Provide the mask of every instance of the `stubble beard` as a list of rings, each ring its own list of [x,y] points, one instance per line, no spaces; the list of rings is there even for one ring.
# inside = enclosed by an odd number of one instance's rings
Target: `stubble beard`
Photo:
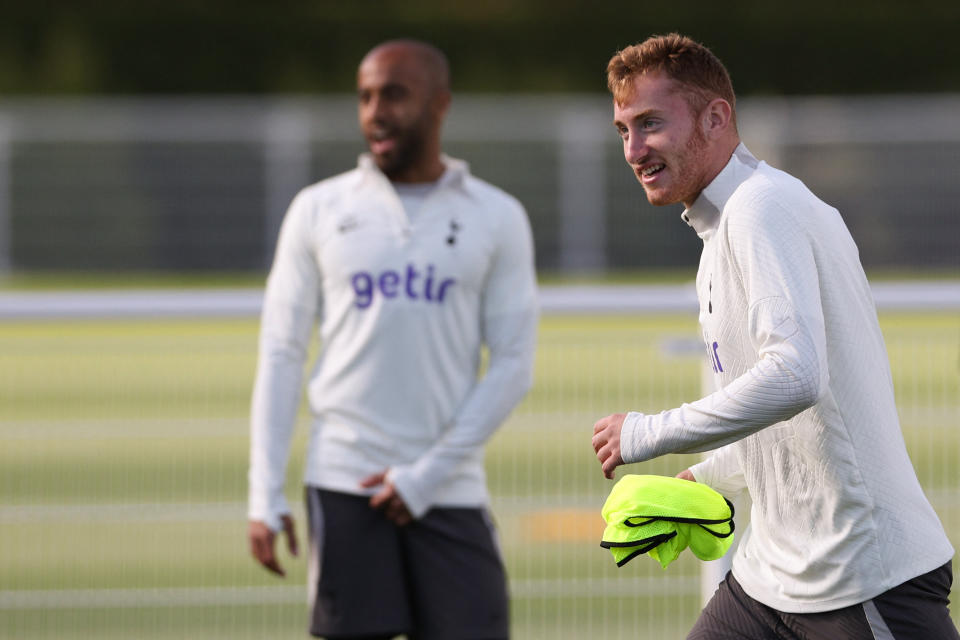
[[[694,129],[686,142],[682,159],[683,165],[679,186],[682,191],[673,202],[692,202],[702,189],[706,186],[703,182],[704,166],[706,162],[706,150],[708,146],[708,142],[702,131],[695,123]]]
[[[688,201],[706,185],[701,185],[705,151],[708,145],[706,138],[695,122],[694,127],[684,144],[683,149],[669,165],[677,170],[674,184],[666,191],[650,191],[644,186],[648,200],[653,206],[663,206]]]
[[[393,181],[402,176],[412,167],[423,161],[425,151],[428,126],[428,114],[424,113],[412,124],[399,132],[396,145],[392,152],[388,154],[374,157],[375,162],[383,174]]]

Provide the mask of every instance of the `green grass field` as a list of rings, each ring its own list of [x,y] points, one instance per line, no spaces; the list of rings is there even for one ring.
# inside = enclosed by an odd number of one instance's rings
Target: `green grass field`
[[[1,638],[305,638],[305,561],[284,556],[289,577],[278,581],[254,565],[246,550],[247,411],[255,364],[255,319],[7,322],[0,324],[0,632]],[[642,557],[619,570],[598,543],[603,524],[598,513],[611,484],[602,478],[589,443],[594,420],[615,410],[661,410],[699,396],[702,349],[684,347],[698,335],[693,317],[547,317],[542,322],[535,388],[489,445],[486,465],[511,580],[514,638],[682,638],[699,611],[698,563],[688,554],[664,572],[655,561]],[[960,318],[957,314],[883,315],[905,437],[920,479],[957,547],[960,540]],[[671,456],[627,468],[628,472],[672,474],[695,460],[689,456]],[[290,500],[297,505],[305,429],[299,429],[288,484]]]

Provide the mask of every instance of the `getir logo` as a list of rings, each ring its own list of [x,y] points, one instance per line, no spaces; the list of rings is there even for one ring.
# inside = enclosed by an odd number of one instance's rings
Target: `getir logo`
[[[717,341],[713,341],[711,346],[708,342],[707,348],[708,352],[708,356],[711,360],[714,372],[719,373],[724,372],[718,352],[719,346]]]
[[[414,264],[408,264],[404,272],[386,270],[379,274],[373,274],[362,271],[355,273],[351,276],[351,283],[356,297],[355,304],[358,309],[368,308],[372,304],[377,293],[388,299],[404,295],[411,300],[422,300],[429,303],[442,303],[450,287],[456,283],[453,278],[436,278],[434,265],[428,264],[424,272],[418,271]]]

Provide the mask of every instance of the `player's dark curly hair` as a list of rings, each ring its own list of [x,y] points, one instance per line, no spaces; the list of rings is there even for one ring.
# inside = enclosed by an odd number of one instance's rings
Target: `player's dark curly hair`
[[[675,33],[653,36],[639,44],[629,46],[613,55],[607,66],[607,77],[608,87],[617,102],[622,104],[630,98],[634,77],[648,73],[661,72],[683,84],[689,105],[694,113],[699,113],[713,98],[724,98],[735,111],[735,96],[729,74],[720,60],[705,46],[685,36]]]

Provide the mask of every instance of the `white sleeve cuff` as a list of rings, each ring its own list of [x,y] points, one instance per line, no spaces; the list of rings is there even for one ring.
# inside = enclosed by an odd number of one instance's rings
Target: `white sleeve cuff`
[[[637,412],[629,412],[626,417],[623,423],[620,435],[620,454],[625,464],[640,461],[642,457],[638,454],[638,450],[642,445],[644,440],[643,435],[640,431],[643,427],[644,423],[644,414]]]
[[[746,489],[746,481],[734,445],[729,445],[715,451],[701,462],[691,466],[690,470],[697,482],[709,486],[729,499],[735,499],[740,493]]]
[[[248,520],[264,522],[272,531],[277,532],[282,529],[281,516],[292,512],[282,491],[269,497],[266,492],[259,492],[251,489],[249,497],[248,510]]]
[[[392,484],[404,502],[411,515],[416,519],[422,518],[432,505],[428,501],[417,488],[415,480],[410,469],[403,467],[395,467],[388,470],[386,480]]]
[[[713,465],[713,458],[708,458],[703,461],[695,464],[689,467],[688,470],[693,474],[694,478],[698,483],[705,484],[712,487],[713,474],[709,473]]]

